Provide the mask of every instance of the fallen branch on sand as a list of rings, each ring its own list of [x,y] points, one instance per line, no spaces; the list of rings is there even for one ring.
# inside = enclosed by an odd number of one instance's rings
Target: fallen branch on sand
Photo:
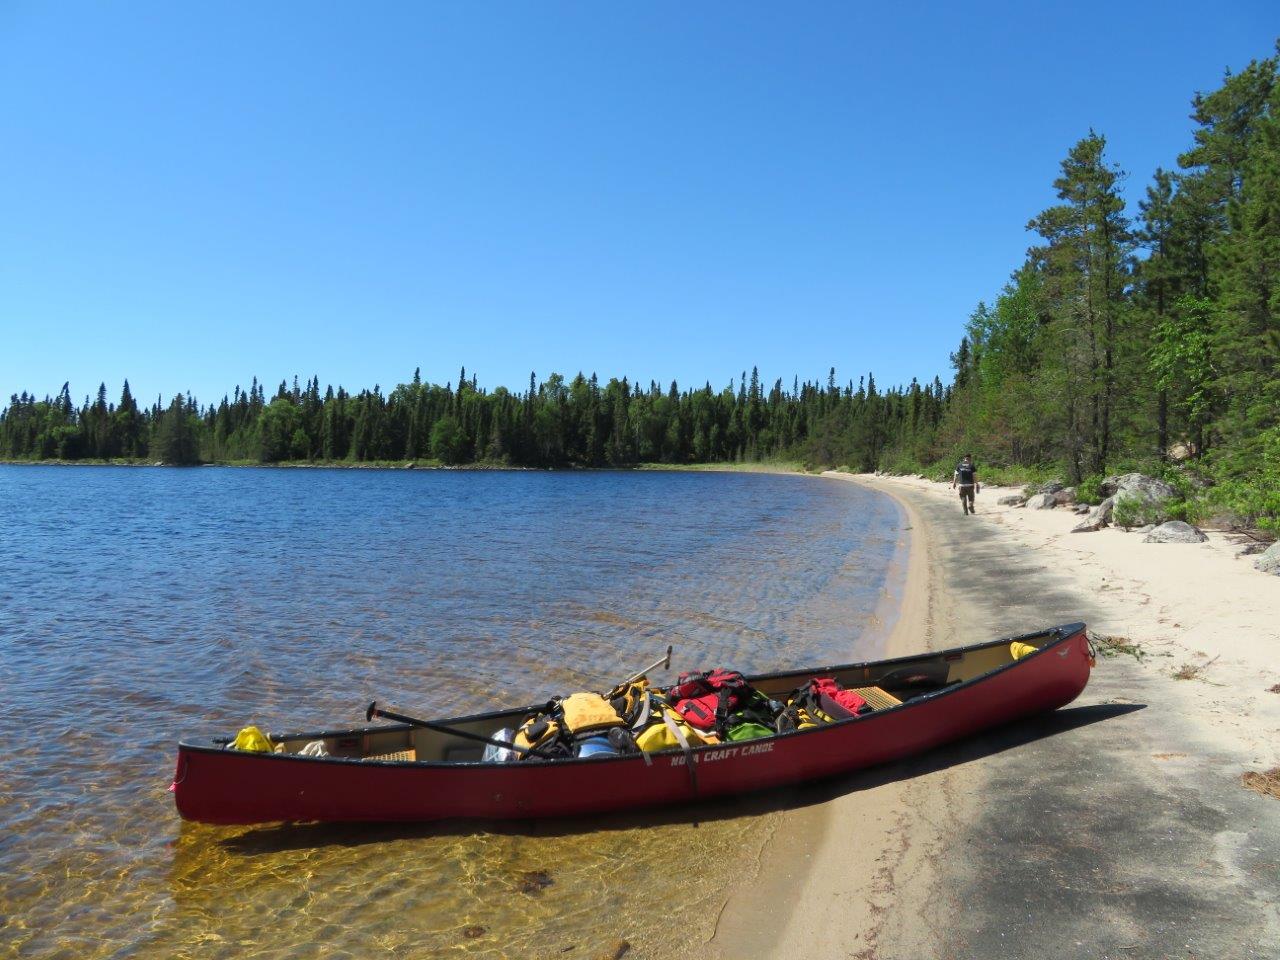
[[[1097,649],[1106,657],[1112,657],[1122,655],[1129,655],[1140,661],[1146,656],[1145,652],[1140,645],[1127,638],[1116,635],[1109,635],[1090,631],[1089,637]]]
[[[1266,796],[1280,800],[1280,766],[1265,772],[1248,771],[1241,775],[1241,783],[1245,788]]]

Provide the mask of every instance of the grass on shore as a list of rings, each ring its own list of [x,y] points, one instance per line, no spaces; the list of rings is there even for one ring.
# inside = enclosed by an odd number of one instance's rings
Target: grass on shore
[[[1173,672],[1173,678],[1179,680],[1191,680],[1202,679],[1201,673],[1219,659],[1219,655],[1201,664],[1184,663],[1180,668]]]
[[[979,480],[983,485],[1006,487],[1018,487],[1041,484],[1051,480],[1062,480],[1062,471],[1052,466],[991,466],[979,463]],[[956,465],[949,461],[940,461],[929,465],[922,465],[915,463],[903,463],[890,465],[884,472],[896,475],[911,475],[938,482],[950,483]],[[840,467],[841,472],[855,472],[846,467]]]
[[[814,473],[821,472],[820,468],[814,468],[797,461],[756,461],[713,463],[676,464],[658,463],[640,463],[634,469],[645,471],[741,472],[754,473]]]

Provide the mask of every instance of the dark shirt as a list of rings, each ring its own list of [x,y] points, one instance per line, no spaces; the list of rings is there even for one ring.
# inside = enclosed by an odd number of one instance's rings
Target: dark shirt
[[[957,481],[961,486],[967,486],[974,485],[976,481],[976,464],[966,464],[962,462],[956,466],[955,476]]]

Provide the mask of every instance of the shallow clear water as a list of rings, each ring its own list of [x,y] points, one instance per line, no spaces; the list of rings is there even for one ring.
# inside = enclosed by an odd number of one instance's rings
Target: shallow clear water
[[[662,954],[712,928],[718,898],[757,851],[772,815],[767,804],[561,823],[372,827],[213,828],[180,823],[166,791],[180,735],[230,733],[250,722],[275,730],[357,725],[370,698],[423,716],[472,712],[610,684],[676,645],[676,670],[723,664],[748,671],[873,656],[901,578],[904,518],[889,499],[841,481],[755,474],[462,472],[0,466],[0,957],[595,957],[627,939],[635,957]],[[698,883],[675,883],[672,866],[697,863]]]

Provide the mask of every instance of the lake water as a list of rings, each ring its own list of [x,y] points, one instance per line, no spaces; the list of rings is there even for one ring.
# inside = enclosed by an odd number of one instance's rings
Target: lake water
[[[250,722],[277,731],[360,724],[370,698],[428,717],[477,711],[610,684],[676,646],[675,670],[725,665],[746,671],[875,656],[901,588],[905,520],[892,500],[838,480],[739,473],[597,472],[571,473],[0,466],[0,957],[595,957],[627,940],[633,957],[662,954],[711,930],[716,904],[761,843],[771,813],[747,807],[573,823],[367,827],[214,828],[180,822],[167,792],[179,736],[231,733]],[[682,890],[672,866],[695,863],[699,880]]]

